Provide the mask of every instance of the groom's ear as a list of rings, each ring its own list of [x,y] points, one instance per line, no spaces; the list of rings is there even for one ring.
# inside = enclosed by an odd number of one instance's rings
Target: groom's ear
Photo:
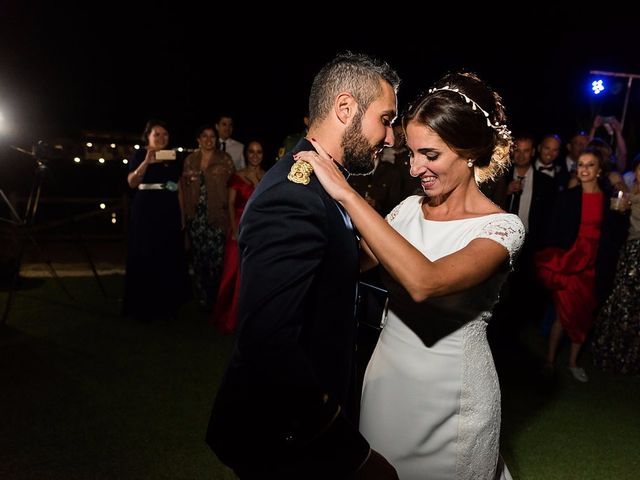
[[[341,92],[336,98],[334,104],[334,112],[338,120],[342,123],[346,125],[350,123],[350,119],[354,116],[357,110],[358,105],[354,97],[350,93],[346,92]]]

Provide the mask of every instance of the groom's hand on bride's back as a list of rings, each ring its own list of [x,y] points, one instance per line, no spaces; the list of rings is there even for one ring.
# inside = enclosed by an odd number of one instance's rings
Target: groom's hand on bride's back
[[[356,474],[355,479],[358,480],[398,480],[399,478],[395,469],[381,454],[372,449],[368,458]]]

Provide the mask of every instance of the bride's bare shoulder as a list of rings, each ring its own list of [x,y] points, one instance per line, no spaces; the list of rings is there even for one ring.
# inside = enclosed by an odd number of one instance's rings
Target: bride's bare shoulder
[[[479,212],[483,215],[489,215],[493,214],[508,213],[505,211],[485,196],[481,194],[480,198],[479,196],[477,207]]]

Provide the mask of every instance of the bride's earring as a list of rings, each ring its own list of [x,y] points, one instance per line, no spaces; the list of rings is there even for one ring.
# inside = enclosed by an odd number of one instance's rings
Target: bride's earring
[[[473,162],[470,158],[467,163],[467,166],[470,168],[474,167],[473,166]]]

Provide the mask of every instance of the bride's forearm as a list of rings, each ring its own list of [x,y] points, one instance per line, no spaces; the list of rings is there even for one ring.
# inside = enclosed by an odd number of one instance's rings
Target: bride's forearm
[[[361,239],[360,246],[361,251],[360,256],[360,271],[364,272],[373,268],[379,264],[378,260],[368,246],[365,239]]]

